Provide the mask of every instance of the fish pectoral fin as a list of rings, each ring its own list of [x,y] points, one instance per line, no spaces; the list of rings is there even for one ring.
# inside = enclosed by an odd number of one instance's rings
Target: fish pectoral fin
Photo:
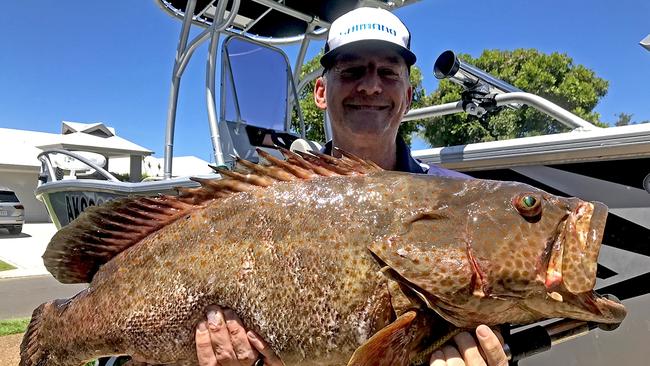
[[[355,351],[348,363],[348,366],[370,366],[409,365],[412,357],[420,350],[422,341],[429,335],[431,325],[429,320],[421,311],[415,310],[409,310],[396,319],[394,322],[382,329],[374,335],[364,344]]]
[[[394,280],[388,280],[387,283],[388,290],[390,297],[390,301],[395,313],[399,316],[403,314],[413,307],[413,302],[404,292],[403,286],[398,282]]]

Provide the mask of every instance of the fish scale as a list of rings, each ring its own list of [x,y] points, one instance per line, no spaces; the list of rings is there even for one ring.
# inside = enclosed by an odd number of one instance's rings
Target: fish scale
[[[90,209],[54,236],[44,256],[46,266],[59,279],[66,282],[90,281],[89,288],[69,301],[45,303],[36,309],[21,347],[21,365],[78,365],[103,355],[128,354],[136,360],[151,363],[197,364],[193,332],[209,304],[232,308],[249,328],[261,335],[288,365],[406,364],[451,327],[466,328],[481,324],[522,323],[562,316],[604,322],[620,322],[625,313],[622,305],[600,298],[591,291],[575,294],[555,283],[553,288],[545,288],[546,278],[532,264],[551,263],[548,242],[555,242],[562,222],[585,205],[594,206],[593,215],[576,218],[579,225],[566,225],[571,229],[587,231],[591,250],[600,244],[604,221],[603,205],[554,197],[524,184],[448,178],[384,171],[347,153],[341,160],[286,152],[287,162],[268,157],[270,168],[244,164],[251,172],[222,174],[227,177],[217,181],[198,180],[203,187],[183,190],[179,197],[131,198]],[[523,216],[517,196],[536,197],[543,210],[535,220]],[[132,232],[131,242],[102,237],[92,235],[111,231]],[[564,302],[548,295],[549,290],[564,295]],[[141,212],[147,205],[157,214],[149,217]],[[580,250],[584,243],[572,243],[572,250]],[[574,278],[587,278],[591,273],[578,274]]]

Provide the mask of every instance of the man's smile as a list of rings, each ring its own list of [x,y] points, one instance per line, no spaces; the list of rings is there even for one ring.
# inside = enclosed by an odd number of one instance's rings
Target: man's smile
[[[344,105],[346,106],[344,107],[356,110],[385,110],[391,107],[389,106],[391,105],[387,105],[383,104],[381,105],[369,104],[350,104],[348,103]]]

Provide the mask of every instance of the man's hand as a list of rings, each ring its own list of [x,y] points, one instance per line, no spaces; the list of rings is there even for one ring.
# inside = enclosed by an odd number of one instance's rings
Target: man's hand
[[[279,366],[284,366],[283,362],[276,356],[265,341],[251,331],[247,332],[238,316],[231,309],[222,309],[216,306],[208,306],[206,315],[207,319],[200,322],[196,327],[195,338],[198,360],[200,366]]]
[[[458,348],[448,345],[443,347],[432,354],[430,361],[430,366],[507,366],[508,362],[507,357],[502,347],[502,338],[498,332],[494,332],[488,327],[484,325],[480,325],[476,330],[476,336],[479,344],[478,346],[473,336],[466,332],[460,333],[453,338]]]

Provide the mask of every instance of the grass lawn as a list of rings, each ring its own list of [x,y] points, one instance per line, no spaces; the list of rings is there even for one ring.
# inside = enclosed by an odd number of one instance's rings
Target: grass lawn
[[[21,333],[25,332],[27,326],[31,318],[27,317],[24,318],[0,320],[0,336],[3,336],[12,334]]]
[[[2,261],[0,261],[0,271],[11,270],[16,268],[11,265]]]

